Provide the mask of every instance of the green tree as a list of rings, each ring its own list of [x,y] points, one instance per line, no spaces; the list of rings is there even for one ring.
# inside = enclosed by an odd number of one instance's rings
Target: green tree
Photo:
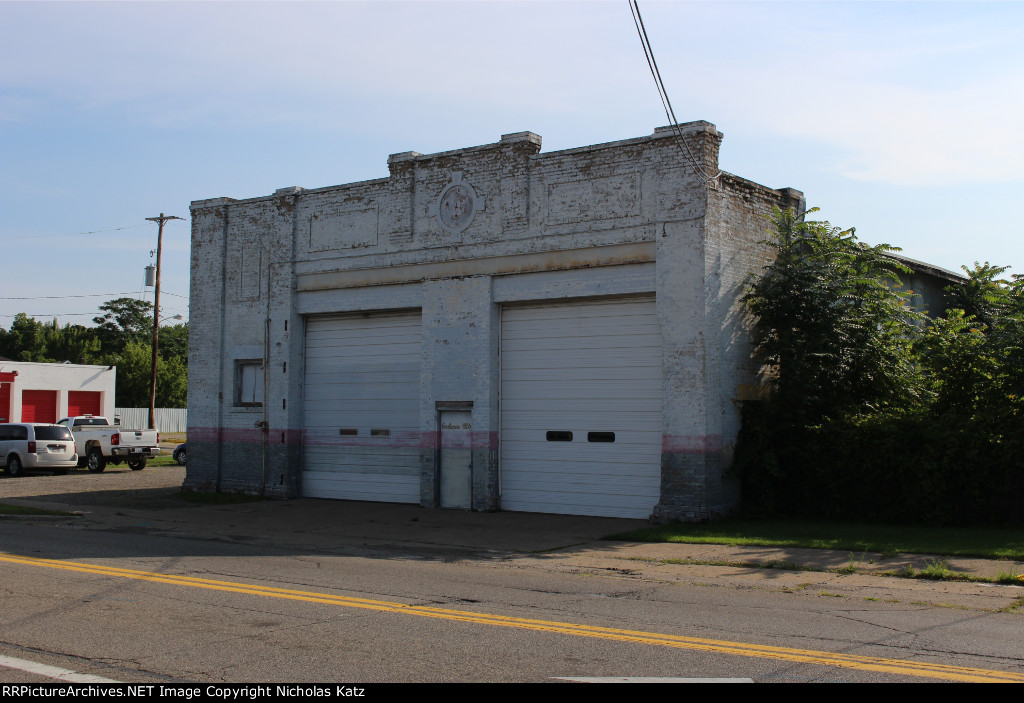
[[[760,274],[752,277],[744,302],[756,317],[755,348],[768,369],[773,388],[772,402],[778,412],[797,423],[898,404],[917,393],[920,385],[911,347],[914,321],[921,316],[908,306],[909,293],[898,290],[899,274],[910,270],[886,254],[897,249],[887,244],[871,246],[858,242],[853,230],[842,230],[826,222],[810,221],[792,211],[774,210],[772,238],[764,243],[776,250],[775,260]]]
[[[100,305],[99,310],[105,314],[93,318],[103,353],[116,353],[121,351],[131,342],[139,343],[151,338],[153,326],[152,304],[146,301],[129,298],[119,298]]]
[[[115,404],[119,407],[148,407],[152,362],[152,347],[147,343],[129,342],[118,356],[110,358],[109,362],[117,367]],[[187,367],[184,360],[177,358],[166,360],[160,359],[157,369],[156,407],[186,407],[187,395]]]
[[[167,326],[161,326],[159,332],[158,351],[162,359],[178,359],[186,363],[188,358],[188,323]]]
[[[0,330],[0,355],[22,361],[58,363],[68,361],[75,363],[92,363],[99,351],[99,344],[94,331],[79,325],[66,324],[61,328],[56,319],[49,322],[40,322],[20,312],[15,318],[9,331]]]
[[[2,354],[14,360],[32,362],[47,361],[45,349],[45,334],[44,325],[33,318],[29,318],[25,313],[18,313],[15,317],[9,331],[3,338]]]
[[[1013,300],[1012,291],[1007,280],[996,278],[1008,270],[1008,267],[991,266],[987,261],[984,265],[975,262],[973,268],[961,267],[967,274],[967,281],[947,288],[948,308],[962,310],[965,317],[973,319],[987,328],[992,328],[996,320],[1012,309]]]

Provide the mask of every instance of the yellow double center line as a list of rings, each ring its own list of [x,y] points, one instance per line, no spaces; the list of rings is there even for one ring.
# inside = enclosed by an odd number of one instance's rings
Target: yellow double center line
[[[170,574],[166,574],[61,560],[43,559],[0,553],[0,561],[19,564],[228,592],[277,598],[473,623],[571,635],[591,638],[770,659],[894,674],[968,682],[1024,682],[1024,674],[994,670],[946,665],[920,661],[910,661],[700,638],[595,626],[565,622],[522,618],[319,593]]]

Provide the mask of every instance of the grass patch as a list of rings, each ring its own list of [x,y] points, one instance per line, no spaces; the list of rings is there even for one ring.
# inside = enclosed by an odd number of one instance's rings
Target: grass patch
[[[263,497],[237,493],[200,493],[189,491],[181,491],[179,494],[180,498],[189,502],[200,504],[222,505],[227,504],[237,504],[255,502],[263,500]]]
[[[1020,609],[1024,608],[1024,597],[1021,597],[1012,602],[1012,603],[1004,608],[1000,609],[1003,612],[1011,612]]]
[[[58,511],[0,503],[0,515],[39,515],[62,516],[75,516],[75,514],[63,511]]]
[[[829,549],[853,552],[880,552],[888,557],[903,553],[937,554],[947,556],[970,556],[1024,561],[1024,528],[958,528],[882,525],[825,521],[778,520],[774,521],[724,520],[705,523],[672,523],[606,536],[606,540],[777,547]]]
[[[1018,574],[1015,568],[1011,567],[1010,571],[1006,571],[1000,570],[995,578],[995,583],[1018,585],[1024,586],[1024,574]]]
[[[937,580],[956,580],[967,579],[968,575],[950,571],[947,560],[939,559],[926,559],[926,565],[917,575],[918,578]]]

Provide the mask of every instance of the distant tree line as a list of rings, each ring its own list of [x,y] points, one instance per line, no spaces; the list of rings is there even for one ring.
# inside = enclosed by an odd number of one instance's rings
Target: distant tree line
[[[744,302],[757,319],[754,342],[771,390],[766,400],[745,403],[735,467],[742,480],[744,508],[748,514],[864,519],[941,524],[1024,523],[1024,279],[1021,275],[1003,278],[1007,267],[974,264],[963,283],[947,287],[948,308],[942,316],[928,317],[910,306],[910,292],[899,287],[900,276],[910,271],[887,253],[896,249],[888,245],[869,246],[856,240],[854,232],[776,210],[770,244],[777,253],[774,263],[752,278]]]
[[[57,321],[41,322],[22,313],[16,316],[9,330],[0,329],[0,355],[16,361],[113,365],[117,367],[115,404],[119,407],[148,407],[151,372],[153,316],[151,303],[130,298],[119,298],[99,305],[100,314],[93,318],[94,327],[69,324],[60,327]],[[187,385],[188,323],[159,327],[156,402],[157,407],[186,407]]]

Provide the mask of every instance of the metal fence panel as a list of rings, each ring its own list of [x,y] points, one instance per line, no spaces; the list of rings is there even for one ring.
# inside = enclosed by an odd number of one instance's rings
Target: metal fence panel
[[[157,431],[164,433],[185,433],[187,428],[187,408],[155,408],[155,416]],[[115,415],[121,419],[121,426],[128,428],[143,428],[148,427],[149,417],[149,408],[115,408]]]

